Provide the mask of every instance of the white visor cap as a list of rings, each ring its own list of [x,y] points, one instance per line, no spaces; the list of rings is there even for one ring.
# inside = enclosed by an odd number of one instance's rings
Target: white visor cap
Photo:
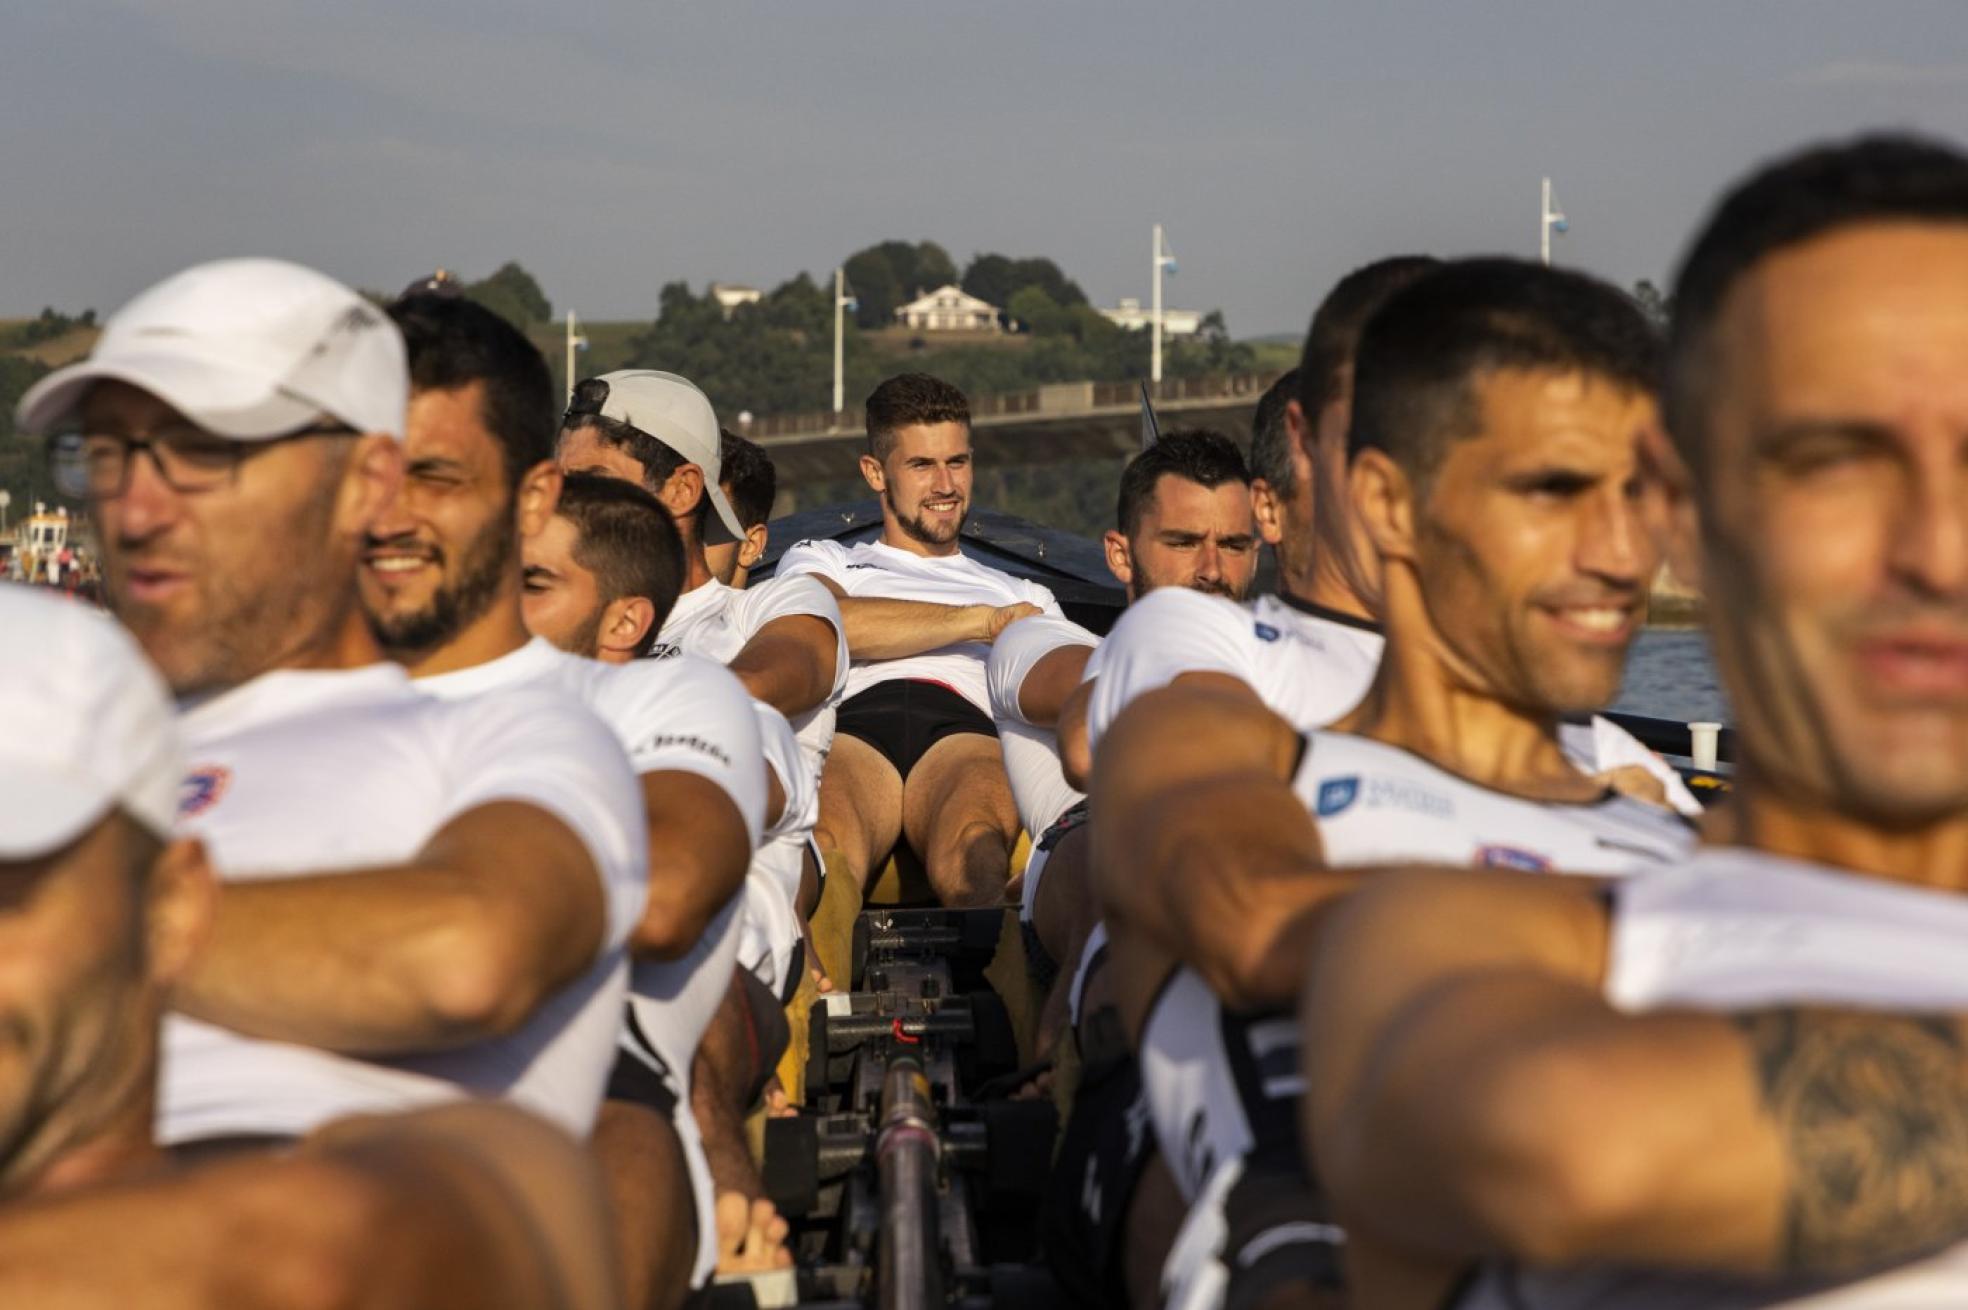
[[[78,602],[21,584],[0,585],[0,725],[0,861],[42,857],[75,841],[115,807],[165,841],[171,836],[176,800],[184,772],[172,701],[163,683],[126,632],[113,619]]]
[[[90,357],[51,374],[28,391],[17,410],[17,425],[27,432],[45,432],[71,418],[90,386],[100,381],[118,380],[146,391],[213,435],[244,441],[274,438],[308,425],[324,414],[360,432],[403,436],[409,384],[405,344],[386,312],[330,277],[296,264],[262,257],[216,261],[195,266],[149,288],[110,317]]]
[[[745,533],[721,487],[721,430],[709,397],[683,376],[658,370],[630,369],[602,374],[593,380],[607,384],[607,393],[598,410],[582,410],[577,413],[593,413],[628,424],[665,445],[702,470],[706,494],[718,520],[705,535],[708,542],[743,541]]]

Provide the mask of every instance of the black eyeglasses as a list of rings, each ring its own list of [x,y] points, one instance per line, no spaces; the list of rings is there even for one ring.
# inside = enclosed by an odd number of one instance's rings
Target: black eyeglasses
[[[264,439],[233,440],[217,437],[194,427],[162,430],[143,438],[73,431],[53,434],[48,440],[48,457],[57,491],[69,498],[88,501],[112,500],[126,492],[136,452],[147,452],[166,485],[182,494],[198,494],[229,485],[236,479],[238,467],[250,455],[281,442],[321,435],[350,435],[355,430],[343,424],[320,423]]]

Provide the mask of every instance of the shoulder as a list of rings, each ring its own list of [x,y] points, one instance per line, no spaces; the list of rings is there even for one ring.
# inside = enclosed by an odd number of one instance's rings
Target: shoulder
[[[775,577],[787,577],[796,572],[817,570],[830,571],[845,568],[849,561],[849,551],[838,542],[824,539],[806,539],[788,548],[781,557]]]
[[[1118,652],[1152,648],[1251,650],[1276,642],[1282,634],[1234,601],[1178,587],[1158,588],[1130,606],[1116,624],[1107,642]]]
[[[756,627],[780,618],[801,615],[818,617],[838,627],[841,620],[839,604],[832,593],[814,577],[804,574],[777,576],[733,594],[731,603],[748,617],[746,627]]]

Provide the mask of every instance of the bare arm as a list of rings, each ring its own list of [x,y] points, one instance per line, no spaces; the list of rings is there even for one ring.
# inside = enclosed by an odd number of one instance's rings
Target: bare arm
[[[638,954],[660,959],[677,959],[693,948],[722,908],[741,888],[752,850],[740,810],[722,786],[695,773],[661,770],[641,777],[647,817],[650,869],[648,898],[642,919],[632,934],[631,945]]]
[[[0,1210],[0,1303],[49,1310],[99,1310],[140,1305],[150,1310],[511,1310],[603,1310],[617,1304],[604,1201],[586,1153],[552,1128],[512,1108],[482,1103],[333,1125],[292,1155],[250,1157],[122,1186],[89,1190]]]
[[[1287,1002],[1296,997],[1317,909],[1353,885],[1354,874],[1324,870],[1316,829],[1289,785],[1301,746],[1298,734],[1259,703],[1246,686],[1227,675],[1200,672],[1138,698],[1117,717],[1096,761],[1091,803],[1097,892],[1109,917],[1195,968],[1226,1003],[1237,1007]]]
[[[1036,662],[1018,686],[1018,707],[1030,723],[1042,727],[1051,727],[1059,724],[1064,706],[1080,685],[1085,667],[1096,647],[1068,643],[1052,650]]]
[[[1089,713],[1096,680],[1086,680],[1070,693],[1062,704],[1055,733],[1064,780],[1076,790],[1084,792],[1089,788],[1092,771],[1092,756],[1089,727]]]
[[[1614,1263],[1750,1274],[1854,1274],[1968,1235],[1968,1061],[1960,1022],[1799,1009],[1738,1015],[1667,1012],[1622,1016],[1600,998],[1604,914],[1576,887],[1463,873],[1384,879],[1335,915],[1306,1000],[1307,1067],[1319,1071],[1306,1105],[1320,1172],[1345,1214],[1388,1242],[1441,1257],[1511,1254],[1541,1264]]]
[[[811,614],[791,614],[763,625],[727,665],[751,696],[791,718],[820,706],[832,691],[836,675],[837,641],[834,628],[826,620]]]
[[[496,801],[452,819],[408,865],[225,885],[218,898],[209,940],[177,990],[174,1004],[187,1014],[252,1035],[352,1053],[384,1054],[465,1044],[517,1029],[543,1000],[590,965],[602,943],[606,915],[601,879],[586,846],[564,822],[534,804]]]

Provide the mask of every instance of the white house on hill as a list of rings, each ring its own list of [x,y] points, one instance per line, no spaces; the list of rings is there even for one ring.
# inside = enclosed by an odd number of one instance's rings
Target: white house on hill
[[[1101,315],[1125,330],[1147,329],[1152,323],[1152,311],[1144,308],[1137,298],[1123,298],[1117,308],[1098,310]],[[1199,311],[1163,308],[1162,314],[1164,335],[1169,337],[1193,335],[1199,332],[1203,315]]]
[[[758,303],[762,300],[762,292],[757,288],[744,285],[714,282],[709,285],[709,293],[718,302],[726,319],[740,306]]]
[[[963,291],[956,284],[948,284],[897,307],[894,312],[897,323],[906,328],[922,331],[997,331],[1000,327],[998,308]]]

